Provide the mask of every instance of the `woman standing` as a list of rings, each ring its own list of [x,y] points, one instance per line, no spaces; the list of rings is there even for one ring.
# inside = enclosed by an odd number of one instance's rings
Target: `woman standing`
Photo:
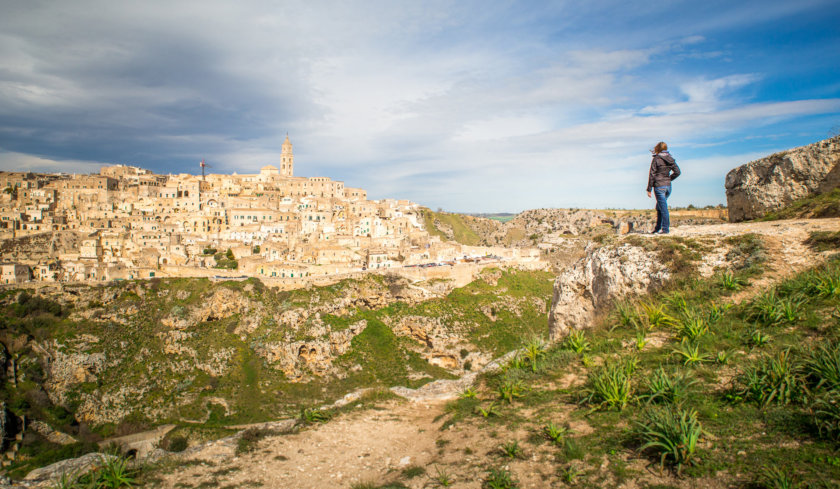
[[[668,152],[668,145],[664,142],[660,142],[651,150],[653,156],[649,172],[649,178],[647,186],[647,194],[650,199],[652,197],[651,193],[652,189],[656,198],[657,222],[653,234],[668,234],[670,225],[667,203],[667,199],[670,195],[671,191],[671,182],[680,175],[680,170],[674,159]]]

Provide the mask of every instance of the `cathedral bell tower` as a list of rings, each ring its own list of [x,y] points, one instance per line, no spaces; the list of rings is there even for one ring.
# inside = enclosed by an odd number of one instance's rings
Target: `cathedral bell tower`
[[[281,159],[280,174],[284,176],[293,176],[294,161],[293,148],[287,133],[285,140],[282,145],[281,150]]]

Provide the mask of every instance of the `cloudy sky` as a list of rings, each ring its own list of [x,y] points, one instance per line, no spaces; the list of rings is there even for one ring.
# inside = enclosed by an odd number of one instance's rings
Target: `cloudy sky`
[[[651,207],[644,193],[650,149],[660,139],[668,142],[684,174],[674,185],[672,205],[725,203],[724,176],[730,168],[776,151],[821,140],[840,131],[840,11],[835,0],[681,1],[357,1],[36,1],[0,0],[0,170],[96,172],[101,164],[126,163],[165,173],[201,173],[197,163],[204,157],[216,173],[251,172],[276,161],[286,132],[295,145],[296,175],[331,177],[368,190],[371,198],[407,198],[433,208],[469,212],[510,212],[539,207]]]

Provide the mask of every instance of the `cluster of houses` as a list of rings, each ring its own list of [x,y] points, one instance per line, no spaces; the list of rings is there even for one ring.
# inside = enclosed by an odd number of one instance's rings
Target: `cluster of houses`
[[[424,230],[422,211],[416,203],[400,200],[367,200],[367,192],[324,177],[294,177],[294,156],[288,136],[283,144],[279,166],[266,165],[257,174],[161,175],[131,165],[104,166],[98,174],[83,175],[0,172],[0,283],[18,283],[26,281],[96,281],[158,277],[236,275],[291,279],[456,260],[466,253],[459,245],[443,241]]]

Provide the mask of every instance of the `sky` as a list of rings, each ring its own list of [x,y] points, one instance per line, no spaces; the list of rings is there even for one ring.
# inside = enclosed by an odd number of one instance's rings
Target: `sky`
[[[659,1],[338,0],[334,1],[37,1],[0,0],[0,170],[91,173],[108,164],[130,164],[162,173],[200,173],[198,162],[205,158],[213,173],[255,173],[264,165],[277,163],[286,133],[294,144],[296,176],[325,176],[368,190],[369,199],[405,198],[435,209],[463,212],[514,212],[540,207],[643,208],[655,205],[645,194],[651,147],[666,140],[684,175],[674,182],[671,206],[725,204],[724,178],[729,169],[778,151],[819,141],[840,132],[840,10],[835,0]]]

